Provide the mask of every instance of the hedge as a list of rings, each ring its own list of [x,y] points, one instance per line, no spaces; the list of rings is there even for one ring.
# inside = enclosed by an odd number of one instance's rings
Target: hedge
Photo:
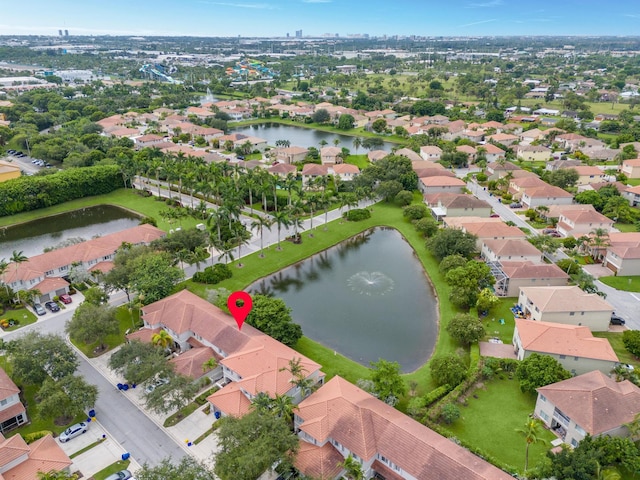
[[[47,207],[80,198],[108,193],[123,187],[123,182],[120,167],[116,165],[107,165],[63,170],[53,174],[38,176],[24,176],[0,183],[0,216],[6,216]]]
[[[214,265],[207,267],[201,272],[196,272],[193,276],[192,280],[196,282],[208,284],[216,284],[224,280],[228,279],[232,277],[233,273],[229,266],[221,263],[218,263]]]

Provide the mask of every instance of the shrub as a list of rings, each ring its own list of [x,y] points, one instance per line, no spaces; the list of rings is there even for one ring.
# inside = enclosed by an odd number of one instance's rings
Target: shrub
[[[396,203],[397,203],[402,206],[410,205],[413,200],[413,196],[412,192],[406,190],[402,190],[396,194],[395,199]]]
[[[454,354],[446,354],[448,355],[438,356],[432,359],[430,365],[430,369],[433,380],[439,385],[444,385],[446,384],[456,386],[462,382],[466,377],[467,373],[467,369],[462,359]]]
[[[558,267],[569,275],[573,275],[578,273],[581,269],[579,265],[574,260],[570,259],[563,259],[555,263]]]
[[[626,349],[632,354],[638,358],[640,355],[640,330],[627,330],[623,332],[623,342]]]
[[[446,395],[451,389],[448,383],[440,386],[433,390],[423,397],[424,399],[425,406],[428,406],[434,403]]]
[[[371,212],[367,209],[352,209],[351,211],[345,212],[343,216],[345,217],[347,221],[360,221],[368,219],[371,217]]]
[[[455,422],[461,415],[459,407],[453,403],[449,403],[444,406],[441,412],[441,417],[443,421],[447,424],[451,424]]]
[[[413,205],[408,205],[403,208],[403,216],[412,220],[419,220],[427,216],[428,212],[426,205],[422,204],[417,204]]]
[[[196,272],[193,276],[193,281],[201,283],[210,284],[216,284],[224,280],[232,277],[233,273],[230,267],[225,264],[218,263],[214,265],[207,267],[201,272]]]
[[[487,181],[488,178],[486,174],[482,172],[481,172],[476,175],[477,182],[483,182]]]
[[[52,431],[43,430],[42,431],[38,431],[26,434],[23,436],[26,443],[29,444],[34,442],[35,441],[48,435],[53,435]]]
[[[147,216],[144,216],[140,221],[140,225],[145,224],[149,224],[155,227],[157,227],[157,221],[155,218]]]

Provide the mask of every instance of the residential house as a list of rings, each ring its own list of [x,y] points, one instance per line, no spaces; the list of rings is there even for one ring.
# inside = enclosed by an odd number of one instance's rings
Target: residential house
[[[291,164],[283,163],[277,163],[266,170],[273,175],[276,175],[281,178],[286,178],[290,174],[296,174],[297,170],[296,166]]]
[[[423,194],[446,193],[463,193],[463,191],[466,187],[466,183],[460,179],[442,175],[440,176],[435,176],[419,178],[418,181],[418,188]]]
[[[487,137],[487,141],[501,144],[506,146],[510,146],[515,144],[519,142],[519,137],[515,135],[504,133],[497,133]]]
[[[487,162],[497,162],[505,159],[505,151],[495,145],[491,144],[492,143],[488,143],[477,148],[483,148]]]
[[[487,171],[489,175],[489,179],[496,180],[503,177],[509,173],[507,172],[513,172],[521,169],[520,167],[510,162],[492,162],[487,164]]]
[[[577,167],[582,165],[582,162],[580,160],[567,159],[563,160],[555,160],[549,161],[545,166],[546,171],[555,171],[560,169]]]
[[[589,329],[585,326],[568,325],[546,322],[539,322],[516,318],[512,343],[518,360],[524,360],[534,353],[551,356],[573,375],[581,375],[596,370],[608,375],[616,366],[620,362],[608,339],[594,337]]]
[[[467,159],[469,163],[474,163],[477,155],[477,149],[469,145],[461,145],[456,147],[456,151],[459,152],[463,153],[467,155]]]
[[[463,132],[465,128],[465,122],[462,120],[455,120],[443,126],[447,131],[441,136],[445,140],[452,141],[456,139],[461,137]]]
[[[546,186],[549,185],[537,176],[529,176],[518,178],[513,178],[513,175],[509,182],[509,192],[513,195],[515,199],[521,199],[524,192],[527,188],[530,188]]]
[[[0,368],[0,434],[3,434],[19,426],[24,424],[28,421],[25,406],[21,403],[20,396],[20,390],[10,378],[4,370]]]
[[[186,360],[176,361],[176,368],[193,372],[213,355],[220,365],[210,373],[214,381],[219,381],[223,387],[208,398],[213,411],[225,415],[241,416],[248,412],[251,400],[259,393],[265,393],[273,397],[287,394],[296,403],[302,399],[303,391],[291,381],[293,376],[287,369],[292,362],[298,361],[303,370],[303,377],[312,385],[321,385],[324,381],[324,375],[320,370],[320,366],[297,352],[247,324],[240,329],[232,317],[205,300],[186,290],[177,293],[142,308],[143,328],[127,337],[131,340],[147,340],[154,331],[166,331],[172,338],[174,348],[181,352],[178,358],[187,354]]]
[[[69,473],[70,467],[73,463],[50,433],[28,445],[20,434],[6,438],[0,433],[0,479],[7,480],[29,480],[39,478],[39,473],[62,472]]]
[[[217,138],[221,147],[224,147],[225,143],[229,141],[232,145],[232,149],[243,148],[248,144],[251,151],[255,151],[264,152],[267,146],[267,140],[238,133],[232,133],[234,134],[224,135]]]
[[[470,141],[475,143],[479,143],[484,141],[485,131],[481,129],[475,130],[467,128],[459,133],[459,137]]]
[[[544,205],[544,206],[557,205],[568,205],[573,203],[573,195],[570,193],[558,187],[544,184],[544,186],[529,188],[526,189],[522,195],[521,200],[524,207],[528,209]]]
[[[577,286],[556,286],[552,287],[525,287],[520,289],[518,304],[524,313],[525,317],[532,320],[566,324],[587,326],[592,331],[604,331],[608,330],[613,307],[600,296],[596,294],[590,294],[583,291]]]
[[[11,163],[3,161],[0,161],[0,182],[2,182],[16,178],[21,177],[21,169],[19,165],[15,165]]]
[[[216,113],[209,109],[200,107],[191,106],[185,110],[185,114],[188,116],[192,115],[196,117],[201,120],[204,120],[210,117],[214,117]]]
[[[591,372],[545,386],[537,389],[538,395],[534,412],[535,416],[539,418],[566,443],[575,448],[587,434],[595,437],[608,435],[614,437],[628,437],[630,433],[625,425],[632,422],[640,411],[640,389],[628,380],[617,382],[597,369]]]
[[[442,150],[437,146],[428,145],[420,147],[420,156],[423,160],[435,162],[439,161],[442,154]]]
[[[333,164],[342,163],[343,159],[342,158],[342,149],[337,147],[322,147],[320,150],[320,155],[321,161],[323,165],[328,164]]]
[[[540,145],[536,146],[532,145],[519,145],[515,147],[515,152],[518,159],[525,161],[547,161],[551,156],[551,149]]]
[[[309,152],[309,150],[303,147],[295,146],[289,147],[276,149],[276,159],[280,162],[291,164],[303,161],[306,157]]]
[[[621,195],[629,201],[630,206],[635,207],[640,205],[640,184],[639,186],[629,187],[625,187]]]
[[[429,194],[424,197],[425,202],[431,209],[432,214],[436,220],[440,221],[445,217],[465,217],[469,216],[476,217],[489,217],[492,209],[491,205],[484,201],[476,198],[475,196],[467,194],[447,193],[438,193],[434,194]]]
[[[623,160],[621,168],[621,172],[626,175],[627,178],[632,179],[640,178],[640,158],[635,158],[637,159],[633,159]]]
[[[41,294],[39,298],[41,303],[51,300],[55,296],[68,293],[69,284],[63,277],[68,275],[72,268],[83,269],[90,272],[98,270],[104,273],[113,268],[113,260],[118,249],[125,242],[133,245],[147,244],[156,239],[165,236],[165,232],[148,224],[143,224],[132,228],[31,257],[25,262],[17,264],[10,263],[7,270],[2,277],[2,281],[14,291],[19,291],[37,289]]]
[[[595,229],[603,229],[610,233],[615,222],[595,210],[592,205],[584,205],[590,208],[569,210],[564,212],[559,216],[556,228],[560,234],[566,237],[572,236],[576,238],[589,234]]]
[[[520,288],[532,286],[567,286],[570,276],[555,264],[540,263],[536,263],[529,261],[507,261],[509,260],[489,265],[492,267],[492,273],[496,281],[495,286],[495,291],[498,296],[515,297],[519,295]]]
[[[352,181],[356,176],[360,174],[360,169],[356,165],[348,164],[336,164],[329,167],[329,173],[334,175],[338,177],[342,181]]]
[[[457,222],[447,218],[444,223],[453,228],[459,228],[468,233],[475,235],[478,239],[476,245],[480,252],[484,240],[508,240],[525,239],[526,235],[522,230],[517,227],[505,224],[500,218],[485,218],[473,217],[471,218],[464,218]]]
[[[518,135],[520,139],[520,145],[529,145],[535,141],[542,140],[546,134],[546,133],[541,130],[537,128],[534,128],[523,132]]]
[[[609,234],[607,250],[603,261],[603,265],[609,268],[616,275],[631,276],[640,275],[640,232],[616,232]]]
[[[395,152],[395,155],[399,156],[403,156],[407,158],[413,162],[416,161],[424,161],[424,160],[421,155],[420,155],[414,151],[408,148],[401,148]]]
[[[540,263],[542,260],[542,252],[525,239],[510,239],[485,239],[482,244],[481,251],[481,257],[487,262],[518,261],[529,261],[533,263]]]
[[[594,183],[600,183],[604,181],[606,176],[604,171],[599,168],[595,166],[583,165],[579,165],[581,166],[570,167],[578,173],[579,177],[575,185],[582,185]]]
[[[602,141],[580,135],[573,133],[567,133],[556,136],[555,139],[564,149],[568,149],[571,151],[585,151],[585,149],[600,149],[605,148],[605,144]]]
[[[147,147],[157,147],[166,142],[164,138],[158,135],[152,134],[147,134],[133,139],[136,148],[140,149]]]
[[[390,154],[389,152],[382,150],[372,150],[367,153],[367,157],[370,162],[375,163],[375,162],[384,158]]]
[[[453,480],[508,480],[511,476],[460,446],[407,416],[340,377],[336,376],[299,404],[294,416],[294,427],[299,436],[300,446],[294,464],[296,468],[308,477],[324,480],[342,478],[344,471],[340,464],[349,456],[359,464],[366,478],[409,480],[426,479]]]
[[[329,165],[308,164],[304,164],[301,174],[302,178],[302,184],[304,188],[308,189],[315,188],[314,185],[315,180],[319,177],[326,176],[329,174]]]

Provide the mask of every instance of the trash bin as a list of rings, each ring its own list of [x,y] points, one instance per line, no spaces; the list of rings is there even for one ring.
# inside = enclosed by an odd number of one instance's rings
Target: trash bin
[[[88,416],[92,418],[96,416],[96,413],[94,409],[90,409],[92,410],[89,410],[88,414],[90,415]]]
[[[123,453],[121,457],[122,461],[128,460],[130,457],[130,453],[128,452],[124,452],[126,453]]]

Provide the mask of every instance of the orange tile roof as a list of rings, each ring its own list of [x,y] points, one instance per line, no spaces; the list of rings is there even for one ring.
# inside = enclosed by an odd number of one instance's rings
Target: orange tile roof
[[[203,364],[205,363],[214,356],[214,351],[209,347],[195,347],[197,348],[192,348],[171,359],[169,363],[173,364],[175,372],[193,379],[197,379],[201,377],[206,373],[203,369]]]
[[[0,368],[0,399],[5,399],[20,392],[20,390],[3,369]]]
[[[453,178],[445,176],[434,176],[432,177],[426,177],[419,179],[423,184],[428,187],[454,186],[466,186],[465,182],[457,178]]]
[[[68,287],[69,283],[61,277],[47,277],[41,282],[29,289],[32,290],[38,289],[42,295],[62,288]]]
[[[299,448],[294,462],[294,466],[305,475],[312,478],[320,480],[333,480],[343,469],[338,465],[344,461],[344,458],[329,442],[320,447],[301,440],[299,443]]]
[[[21,435],[15,435],[8,438],[1,437],[0,446],[0,468],[4,467],[29,452],[29,447],[24,440]]]
[[[507,225],[500,220],[496,222],[495,219],[488,220],[484,222],[478,221],[464,222],[464,218],[460,225],[465,231],[474,235],[480,239],[491,238],[498,238],[502,237],[507,238],[525,238],[526,234],[521,230],[518,227]]]
[[[300,425],[301,430],[315,439],[321,444],[330,439],[335,440],[366,461],[370,460],[377,454],[384,456],[414,477],[422,479],[431,478],[442,480],[508,480],[511,476],[487,462],[355,386],[337,375],[300,404],[296,413],[303,421]]]
[[[486,245],[487,249],[496,255],[505,256],[526,256],[535,255],[542,258],[542,252],[525,239],[516,238],[516,239],[507,238],[505,239],[485,239],[483,243]]]
[[[219,410],[230,416],[240,417],[248,413],[251,407],[251,403],[247,396],[242,392],[239,385],[233,382],[226,385],[225,387],[210,396],[206,399]]]
[[[38,472],[62,471],[73,463],[56,442],[50,434],[42,438],[39,439],[27,446],[29,458],[16,466],[4,472],[1,476],[6,480],[32,480],[36,478]],[[21,437],[17,435],[11,438]]]
[[[586,293],[577,286],[557,286],[553,287],[521,287],[520,291],[537,307],[543,312],[560,312],[583,311],[612,311],[613,307],[599,295]]]
[[[567,415],[589,434],[598,435],[609,431],[633,420],[636,414],[640,413],[640,389],[627,380],[618,383],[598,370],[591,372],[536,389],[549,401]]]
[[[139,341],[145,343],[151,343],[154,335],[160,332],[161,328],[153,328],[155,329],[147,328],[142,328],[126,335],[127,340],[132,341]]]
[[[508,278],[513,279],[517,278],[522,279],[539,279],[560,278],[569,279],[569,275],[561,269],[556,264],[547,264],[543,263],[539,264],[535,264],[530,261],[511,262],[505,261],[500,261],[502,270],[506,274]]]
[[[525,350],[537,352],[571,356],[615,362],[619,361],[607,338],[594,338],[588,327],[520,319],[515,318],[518,335]]]

